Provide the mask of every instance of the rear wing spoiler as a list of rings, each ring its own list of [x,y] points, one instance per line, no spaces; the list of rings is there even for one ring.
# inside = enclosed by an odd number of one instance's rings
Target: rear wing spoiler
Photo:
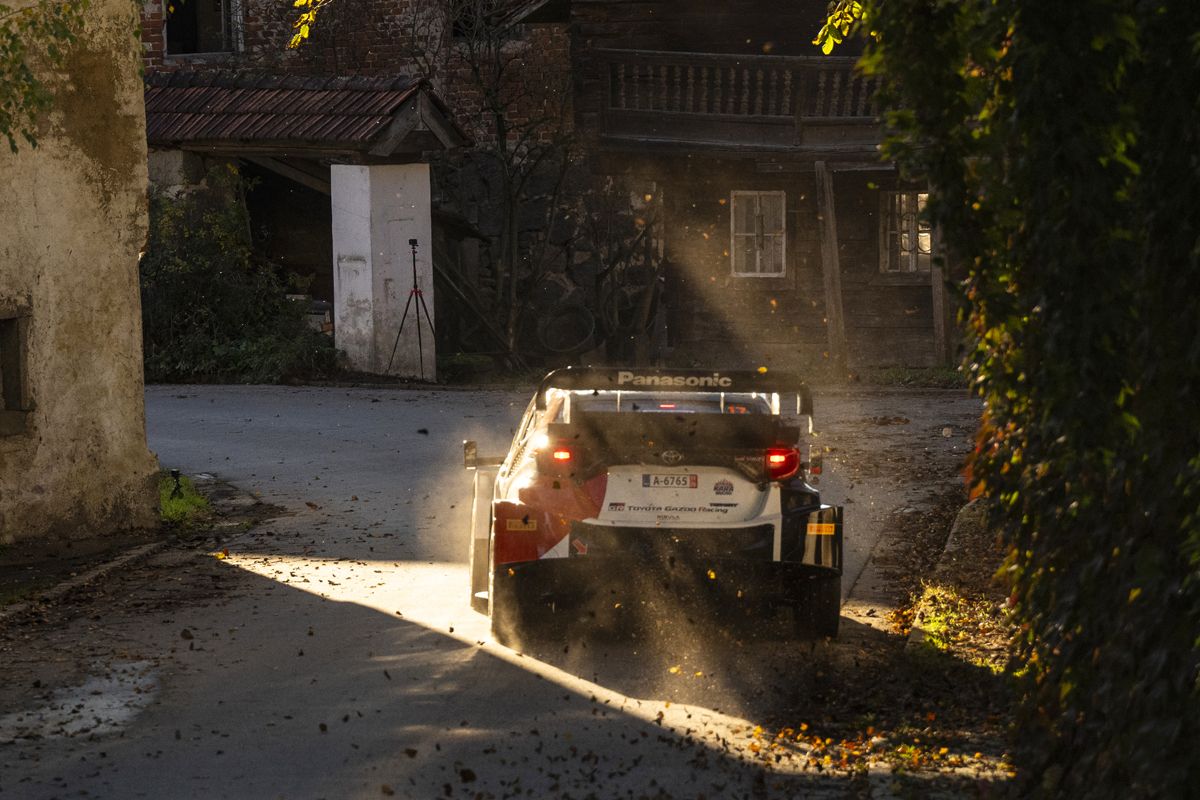
[[[536,397],[537,409],[545,409],[549,389],[612,391],[622,390],[645,391],[714,392],[776,394],[796,394],[798,401],[798,413],[811,416],[813,406],[810,388],[797,376],[788,372],[672,370],[575,367],[569,367],[551,371],[541,380]]]

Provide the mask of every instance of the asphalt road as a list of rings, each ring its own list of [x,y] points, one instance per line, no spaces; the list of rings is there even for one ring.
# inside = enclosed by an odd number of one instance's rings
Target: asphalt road
[[[461,465],[461,440],[477,439],[482,453],[503,452],[527,400],[526,393],[259,387],[153,387],[147,391],[148,433],[163,467],[214,474],[289,512],[231,541],[221,566],[236,578],[233,591],[217,602],[177,610],[169,618],[130,623],[137,646],[122,663],[98,664],[96,680],[54,700],[60,706],[97,704],[91,729],[49,723],[35,746],[24,740],[0,747],[0,797],[539,797],[749,797],[843,796],[850,784],[756,758],[754,726],[779,708],[776,699],[799,674],[810,645],[774,641],[738,642],[679,611],[642,638],[600,637],[517,652],[490,642],[487,619],[467,607],[466,550],[471,478]],[[876,446],[897,452],[953,458],[977,409],[961,395],[818,395],[818,421],[825,415],[831,429],[855,434],[858,452]],[[825,436],[832,450],[822,488],[828,502],[849,502],[845,592],[850,593],[890,515],[912,498],[912,477],[845,464],[837,437]],[[22,721],[48,710],[19,710]]]

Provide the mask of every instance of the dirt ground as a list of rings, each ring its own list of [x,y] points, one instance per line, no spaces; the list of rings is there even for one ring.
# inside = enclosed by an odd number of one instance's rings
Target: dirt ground
[[[887,482],[904,502],[888,513],[888,533],[871,554],[874,593],[848,606],[839,640],[780,648],[789,658],[761,664],[755,690],[772,695],[770,715],[723,745],[765,768],[837,776],[860,797],[988,797],[1001,795],[1010,770],[1005,753],[1010,704],[1003,664],[1005,589],[992,579],[1003,555],[983,531],[959,541],[952,557],[940,559],[947,537],[965,498],[959,474],[973,434],[971,413],[960,410],[955,418],[834,414],[822,432],[827,456],[859,481]],[[4,664],[0,709],[17,708],[33,694],[52,702],[58,689],[83,682],[98,661],[141,664],[172,654],[148,655],[129,620],[170,628],[179,609],[218,606],[248,586],[250,576],[221,567],[223,541],[265,516],[253,499],[224,488],[218,527],[178,532],[169,547],[44,603],[37,599],[44,587],[110,558],[112,552],[147,540],[109,541],[106,547],[78,545],[66,560],[61,550],[0,553],[0,605],[22,600],[25,609],[0,621],[0,659]],[[734,663],[739,652],[762,654],[762,643],[744,642],[732,631],[724,641]],[[936,628],[936,634],[915,647],[906,636],[914,622]],[[193,631],[180,626],[175,647],[191,651],[204,646]],[[138,692],[138,674],[108,676]],[[20,733],[20,725],[11,721],[4,729]],[[105,731],[98,713],[94,733]],[[930,404],[943,395],[929,392]]]

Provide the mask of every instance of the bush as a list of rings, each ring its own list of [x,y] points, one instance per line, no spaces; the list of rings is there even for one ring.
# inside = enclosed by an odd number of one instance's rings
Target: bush
[[[987,403],[972,467],[976,490],[995,502],[994,523],[1007,540],[1019,631],[1012,653],[1021,693],[1015,747],[1022,797],[1119,798],[1196,797],[1200,783],[1200,441],[1200,48],[1200,4],[1190,0],[1047,3],[1042,0],[934,2],[911,0],[842,1],[838,10],[864,14],[872,37],[864,66],[882,76],[895,138],[888,143],[888,154],[935,189],[930,208],[949,245],[970,270],[964,283],[974,385]]]
[[[225,382],[270,383],[323,376],[335,370],[337,356],[330,338],[306,326],[304,305],[287,299],[285,284],[270,265],[256,260],[251,244],[249,218],[244,201],[242,182],[234,169],[227,167],[210,170],[203,189],[175,198],[153,191],[150,200],[150,232],[140,267],[146,381],[155,382]]]

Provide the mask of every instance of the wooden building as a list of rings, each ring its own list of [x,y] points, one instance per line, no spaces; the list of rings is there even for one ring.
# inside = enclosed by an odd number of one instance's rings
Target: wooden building
[[[762,364],[805,368],[824,362],[861,367],[888,365],[925,366],[947,363],[956,347],[932,230],[922,221],[923,187],[902,184],[893,166],[880,161],[881,127],[872,82],[854,71],[854,50],[823,57],[811,42],[827,5],[819,0],[513,0],[504,17],[523,27],[514,52],[528,54],[526,86],[555,84],[546,74],[570,71],[568,106],[581,168],[592,180],[614,178],[631,198],[627,216],[645,227],[635,270],[613,272],[605,263],[612,251],[578,233],[531,230],[549,217],[535,212],[519,233],[522,242],[561,238],[562,281],[583,286],[598,320],[606,317],[604,290],[589,288],[593,276],[662,287],[656,344],[648,347],[609,349],[609,357],[663,360],[673,364]],[[164,21],[162,0],[147,0],[142,23],[148,72],[212,65],[265,67],[282,73],[331,76],[413,74],[413,14],[439,5],[421,0],[337,0],[304,50],[286,51],[291,4],[225,3],[221,25],[199,18]],[[470,186],[443,180],[434,165],[434,211],[467,221],[481,236],[498,240],[496,215]],[[434,82],[454,119],[480,148],[495,136],[477,96],[450,71]],[[487,253],[459,271],[493,312],[512,298],[508,292],[489,298]],[[207,25],[222,37],[180,32]],[[567,208],[566,190],[544,193]],[[454,26],[439,28],[453,49]],[[521,296],[537,297],[533,276]],[[478,0],[489,8],[505,0]]]
[[[871,80],[856,73],[854,53],[823,57],[810,42],[825,9],[825,2],[774,3],[767,0],[572,0],[571,29],[577,129],[589,141],[593,170],[653,181],[662,241],[671,360],[680,363],[745,362],[805,366],[827,359],[862,366],[890,365],[927,366],[946,363],[953,347],[943,277],[933,253],[935,237],[919,213],[927,198],[921,186],[902,185],[893,166],[880,161],[881,128]]]

